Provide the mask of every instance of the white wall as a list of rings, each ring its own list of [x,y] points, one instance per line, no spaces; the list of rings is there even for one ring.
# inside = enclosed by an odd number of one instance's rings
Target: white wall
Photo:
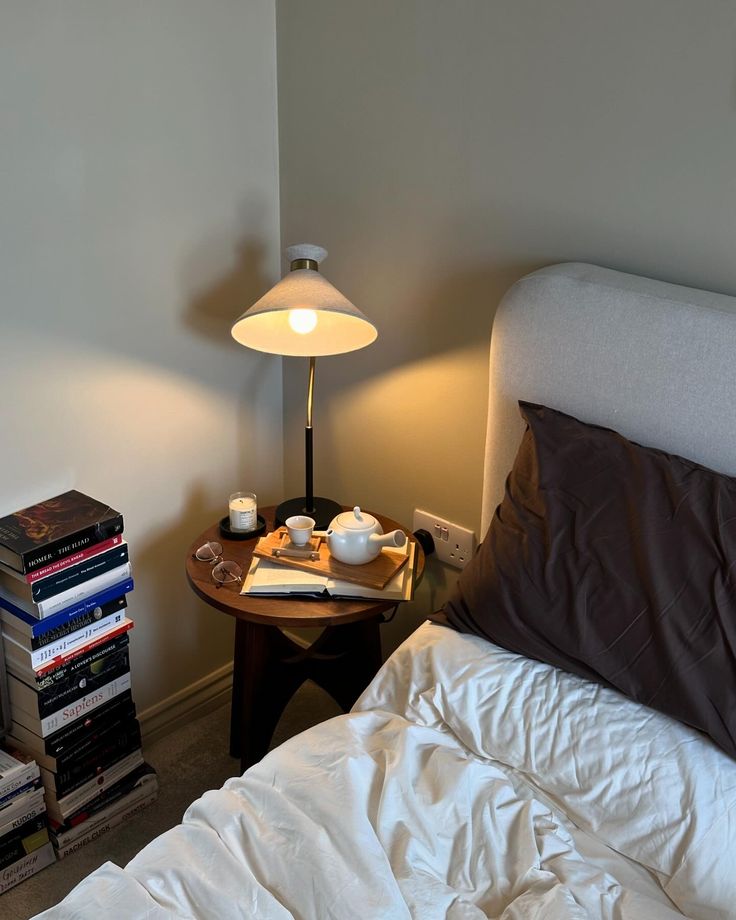
[[[265,504],[281,496],[281,361],[245,350],[230,339],[230,323],[279,276],[279,247],[274,0],[125,0],[12,0],[3,4],[0,25],[0,420],[0,513],[74,487],[110,503],[124,513],[136,584],[128,606],[136,625],[131,635],[134,697],[143,711],[227,663],[232,655],[232,621],[198,601],[184,582],[184,553],[194,536],[225,513],[228,492],[238,488],[254,489]]]
[[[735,63],[736,6],[719,0],[594,0],[458,0],[374,0],[369,4],[355,0],[277,0],[282,236],[285,243],[307,239],[330,249],[324,273],[379,325],[379,341],[356,355],[324,360],[318,368],[315,420],[317,491],[381,510],[410,524],[416,506],[479,528],[489,331],[497,301],[516,278],[539,266],[565,260],[579,260],[736,294]],[[288,484],[298,485],[304,372],[294,361],[285,361]],[[437,570],[428,581],[414,620],[403,616],[405,628],[442,599],[455,574]]]

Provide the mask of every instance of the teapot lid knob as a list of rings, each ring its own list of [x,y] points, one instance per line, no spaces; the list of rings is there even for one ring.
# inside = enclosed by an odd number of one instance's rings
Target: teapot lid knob
[[[355,516],[358,521],[362,520],[362,516],[360,507],[359,506],[355,506],[353,510]]]

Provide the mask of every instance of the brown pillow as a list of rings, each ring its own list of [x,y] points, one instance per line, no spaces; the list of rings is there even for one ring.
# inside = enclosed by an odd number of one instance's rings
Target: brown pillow
[[[480,635],[501,646],[602,683],[705,732],[731,756],[736,756],[736,480],[676,456],[635,444],[614,431],[582,422],[553,409],[522,402],[519,407],[528,426],[506,485],[506,492],[482,544],[459,578],[455,591],[437,618],[460,630]]]

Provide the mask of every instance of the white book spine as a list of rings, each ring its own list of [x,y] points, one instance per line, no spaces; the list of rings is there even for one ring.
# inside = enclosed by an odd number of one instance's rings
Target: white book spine
[[[147,791],[145,795],[137,798],[135,802],[99,821],[85,831],[70,840],[67,835],[56,843],[57,858],[61,859],[75,852],[135,815],[156,800],[158,792],[156,788],[151,791]],[[80,825],[83,830],[85,825]]]
[[[31,651],[20,644],[8,633],[4,632],[6,658],[14,660],[20,666],[31,670],[39,668],[56,657],[71,653],[115,628],[124,622],[126,610],[119,610],[107,616],[38,649]]]
[[[14,720],[44,738],[130,688],[131,684],[130,672],[128,671],[84,697],[76,699],[55,712],[42,718],[38,717],[37,692],[10,675],[8,679],[10,702],[14,710],[13,714]]]
[[[129,578],[132,570],[130,561],[109,571],[94,577],[34,605],[37,611],[36,615],[40,618],[44,618],[60,611],[117,583]]]
[[[9,804],[0,810],[0,836],[17,826],[24,821],[45,810],[44,788],[39,788],[17,796],[11,800]]]
[[[50,841],[41,847],[0,871],[0,894],[49,865],[55,861],[55,853],[52,845]]]
[[[44,798],[42,797],[40,801],[34,800],[34,803],[28,807],[18,816],[0,826],[0,838],[20,827],[25,822],[31,820],[46,811]]]
[[[16,791],[34,780],[39,774],[39,769],[37,764],[33,761],[23,765],[22,770],[13,773],[11,777],[0,780],[0,803],[5,800]]]

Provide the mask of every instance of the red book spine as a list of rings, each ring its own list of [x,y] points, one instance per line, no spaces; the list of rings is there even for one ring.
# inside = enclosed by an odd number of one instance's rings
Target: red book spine
[[[26,574],[22,577],[28,584],[32,584],[48,576],[108,550],[122,543],[124,537],[120,534],[95,544]]]
[[[34,669],[34,673],[37,678],[42,677],[51,671],[66,663],[91,651],[95,648],[110,641],[120,635],[131,629],[134,624],[132,620],[126,619],[119,625],[113,629],[95,638],[88,643],[63,654],[48,660],[39,668]]]

